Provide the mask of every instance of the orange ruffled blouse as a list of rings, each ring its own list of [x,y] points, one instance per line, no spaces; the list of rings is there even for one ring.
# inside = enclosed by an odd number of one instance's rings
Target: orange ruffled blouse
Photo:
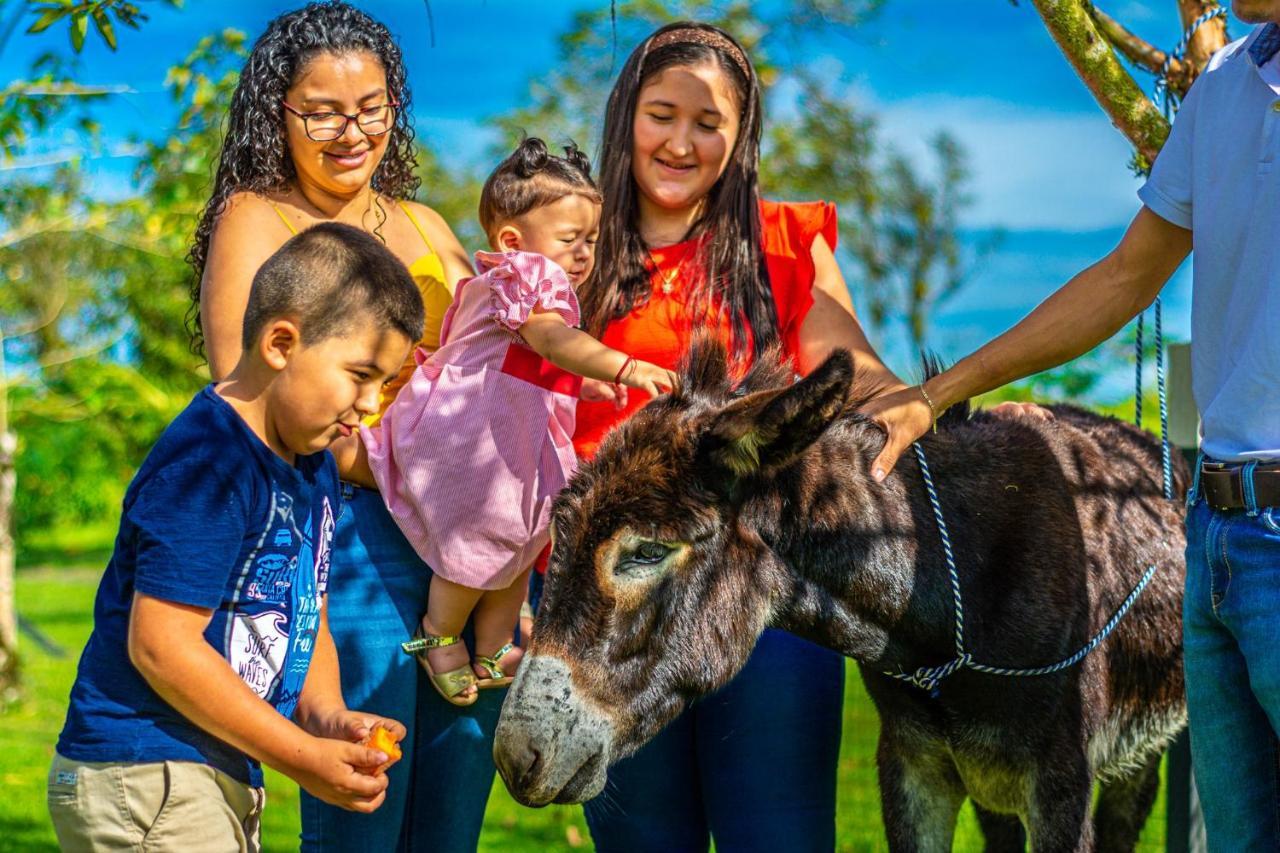
[[[779,337],[786,355],[794,360],[798,352],[800,328],[814,302],[812,294],[815,272],[810,249],[819,233],[834,251],[837,237],[836,207],[828,202],[786,203],[762,201],[760,206],[764,253],[778,320]],[[696,252],[697,238],[651,251],[656,268],[651,278],[652,290],[649,302],[635,307],[628,315],[610,323],[601,337],[603,343],[632,356],[675,370],[691,345],[696,319],[688,311],[690,271],[685,265]],[[628,407],[619,411],[610,403],[579,402],[573,444],[580,459],[592,457],[607,431],[647,403],[650,396],[635,389],[628,389]],[[716,331],[728,347],[730,340],[729,318],[722,318]],[[707,323],[697,322],[699,332],[707,327]]]

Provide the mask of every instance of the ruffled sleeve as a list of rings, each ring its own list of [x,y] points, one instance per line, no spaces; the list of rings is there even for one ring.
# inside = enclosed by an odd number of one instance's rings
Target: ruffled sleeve
[[[834,252],[838,236],[837,210],[834,204],[827,202],[782,203],[761,201],[762,236],[779,325],[779,336],[788,355],[794,357],[798,353],[800,328],[814,302],[812,293],[816,275],[811,252],[815,240],[820,235]]]
[[[492,317],[500,326],[517,333],[534,311],[558,313],[568,326],[577,326],[580,321],[579,303],[566,274],[558,264],[537,253],[517,252],[502,253],[476,252],[477,265],[489,288]]]

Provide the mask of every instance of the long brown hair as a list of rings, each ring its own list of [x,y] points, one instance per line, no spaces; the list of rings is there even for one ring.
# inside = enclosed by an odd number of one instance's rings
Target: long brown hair
[[[726,312],[731,323],[733,353],[738,356],[759,355],[778,337],[777,318],[763,253],[759,207],[758,172],[761,131],[760,83],[741,45],[727,33],[711,25],[694,22],[678,22],[660,28],[631,53],[610,94],[605,118],[600,185],[604,196],[597,266],[590,280],[579,291],[587,330],[599,337],[607,325],[649,300],[652,263],[638,230],[638,192],[632,172],[634,137],[633,123],[640,89],[656,74],[669,67],[715,64],[736,90],[740,111],[739,136],[724,172],[709,191],[703,211],[684,237],[703,236],[697,248],[698,267],[703,271],[694,282],[693,306],[715,306]]]

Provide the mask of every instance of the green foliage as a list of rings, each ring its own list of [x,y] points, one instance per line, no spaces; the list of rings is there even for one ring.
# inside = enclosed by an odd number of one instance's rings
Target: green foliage
[[[0,154],[10,160],[21,151],[32,135],[37,136],[51,125],[55,119],[75,110],[77,114],[76,124],[84,136],[87,147],[96,143],[98,126],[88,113],[88,107],[105,96],[110,87],[92,87],[76,84],[71,76],[74,66],[58,55],[50,53],[43,55],[32,64],[29,78],[10,81],[0,92]]]
[[[180,110],[180,124],[164,138],[143,142],[135,196],[105,203],[87,193],[77,163],[63,166],[44,176],[8,178],[0,197],[0,279],[0,304],[13,426],[18,434],[16,532],[19,538],[41,528],[81,524],[114,515],[131,474],[163,428],[205,380],[182,335],[191,272],[183,259],[207,192],[220,141],[220,118],[236,82],[235,70],[244,56],[244,35],[230,31],[203,39],[189,56],[169,73],[168,87]]]
[[[118,23],[135,30],[148,18],[135,3],[124,0],[36,0],[27,4],[35,20],[27,30],[27,34],[38,34],[63,21],[68,22],[71,47],[77,54],[83,49],[90,21],[105,44],[113,51],[118,47],[112,16]],[[182,4],[182,0],[164,0],[168,5],[179,8]]]

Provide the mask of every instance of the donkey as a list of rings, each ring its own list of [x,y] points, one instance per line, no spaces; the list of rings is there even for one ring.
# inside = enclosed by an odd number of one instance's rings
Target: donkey
[[[967,795],[974,802],[991,846],[1022,846],[1024,828],[1034,850],[1132,850],[1157,792],[1159,755],[1185,723],[1180,616],[1184,543],[1179,508],[1161,497],[1159,448],[1149,435],[1127,424],[1064,406],[1049,423],[958,412],[922,441],[951,535],[964,603],[964,644],[977,662],[1004,667],[1038,667],[1069,656],[1101,628],[1150,564],[1159,570],[1115,631],[1083,662],[1054,674],[1017,679],[960,668],[931,693],[887,675],[945,663],[955,658],[953,599],[939,534],[915,458],[908,453],[884,485],[868,475],[884,436],[848,403],[854,365],[839,351],[798,384],[775,362],[763,360],[733,389],[721,346],[698,343],[675,392],[655,400],[612,433],[557,500],[553,514],[553,547],[533,640],[503,707],[493,754],[511,795],[528,806],[584,801],[602,792],[609,764],[635,751],[691,702],[723,686],[741,669],[765,626],[778,626],[855,658],[882,720],[877,756],[884,823],[892,850],[949,850],[959,809]],[[1094,780],[1102,782],[1097,808],[1090,810]]]

